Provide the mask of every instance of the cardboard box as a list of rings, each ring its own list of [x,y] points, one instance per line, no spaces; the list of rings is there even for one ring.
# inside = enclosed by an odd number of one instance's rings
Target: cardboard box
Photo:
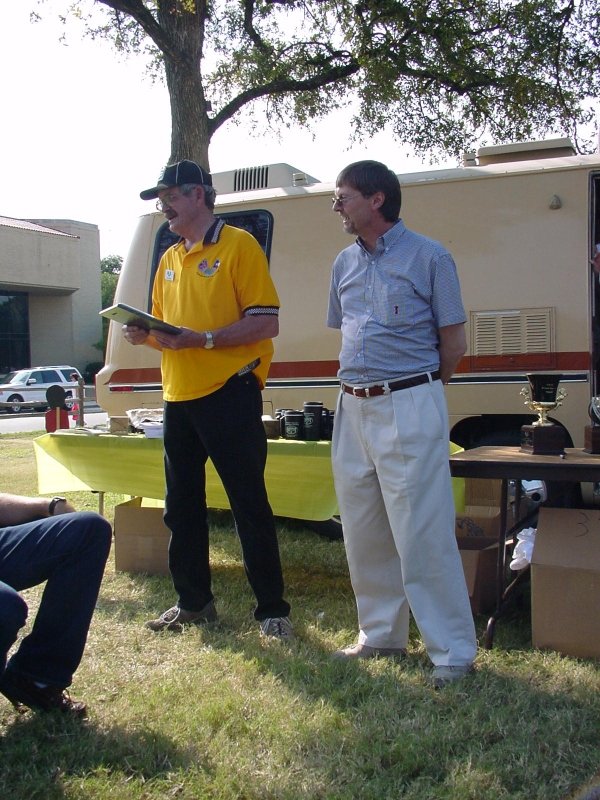
[[[170,534],[163,521],[163,505],[161,501],[137,497],[116,506],[114,520],[115,550],[115,570],[154,575],[168,575],[168,546]]]
[[[566,655],[585,658],[600,658],[600,514],[597,510],[559,509],[540,507],[531,568],[532,642],[534,647],[555,650]]]
[[[128,416],[115,416],[109,418],[109,433],[114,434],[122,434],[131,433],[133,429],[130,424]]]
[[[464,513],[456,515],[456,532],[459,537],[499,538],[500,514],[501,480],[476,479],[468,478],[465,482],[465,506]]]
[[[474,479],[468,478],[465,482],[465,512],[456,516],[456,534],[473,614],[483,614],[492,612],[496,606],[498,540],[500,524],[501,480]]]
[[[491,539],[475,537],[464,537],[459,540],[459,549],[472,610],[473,614],[487,614],[492,612],[496,607],[497,565],[498,542]]]

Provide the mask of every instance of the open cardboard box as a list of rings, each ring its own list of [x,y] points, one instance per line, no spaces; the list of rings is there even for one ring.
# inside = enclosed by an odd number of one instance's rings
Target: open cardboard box
[[[566,655],[585,658],[600,658],[600,515],[597,510],[563,509],[541,507],[539,514],[531,567],[532,642],[534,647],[555,650]]]
[[[465,508],[463,513],[456,515],[456,531],[458,537],[498,538],[499,532],[500,518],[501,481],[498,480],[466,478],[465,483]]]
[[[115,570],[121,571],[154,575],[168,575],[168,546],[170,533],[163,521],[163,501],[135,497],[130,500],[119,504],[115,508],[114,524],[115,546]]]
[[[496,607],[498,540],[500,525],[501,480],[475,479],[467,478],[465,482],[465,512],[456,516],[456,534],[473,614],[483,614],[491,612]]]

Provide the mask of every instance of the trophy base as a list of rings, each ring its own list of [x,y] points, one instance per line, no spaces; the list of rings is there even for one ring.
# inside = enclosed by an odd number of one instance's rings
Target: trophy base
[[[557,425],[552,424],[550,425],[523,425],[521,428],[521,451],[539,455],[560,455],[564,453],[565,437],[564,429]]]
[[[600,426],[592,425],[585,426],[584,437],[584,451],[591,454],[596,454],[600,453]]]

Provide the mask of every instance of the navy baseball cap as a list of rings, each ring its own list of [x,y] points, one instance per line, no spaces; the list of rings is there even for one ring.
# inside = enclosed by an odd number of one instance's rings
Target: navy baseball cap
[[[198,184],[212,186],[212,177],[209,173],[193,161],[187,160],[183,160],[174,164],[168,165],[164,168],[160,175],[156,186],[140,192],[141,199],[145,200],[156,199],[160,190],[188,184]]]

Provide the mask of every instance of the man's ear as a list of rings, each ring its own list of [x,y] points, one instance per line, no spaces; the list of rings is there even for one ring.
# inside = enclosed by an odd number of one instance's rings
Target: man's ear
[[[384,204],[385,200],[385,194],[379,190],[378,192],[374,193],[370,198],[373,209],[379,209]]]

